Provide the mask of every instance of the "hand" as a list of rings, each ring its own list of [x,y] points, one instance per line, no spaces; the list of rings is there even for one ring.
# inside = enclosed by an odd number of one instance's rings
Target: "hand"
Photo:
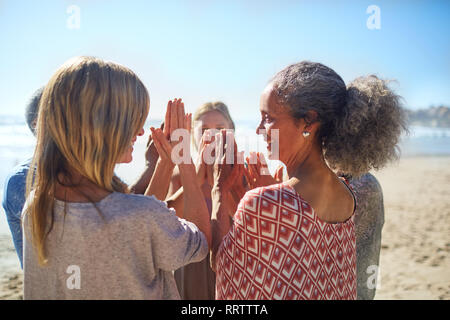
[[[237,146],[232,132],[228,132],[225,130],[220,130],[222,131],[215,136],[216,148],[216,155],[214,165],[214,183],[213,190],[217,190],[223,192],[227,192],[231,190],[237,179],[243,172],[243,164],[238,162]],[[234,153],[233,159],[230,159],[231,156],[228,151],[227,143],[233,143]]]
[[[214,162],[215,150],[210,148],[214,148],[214,144],[213,144],[215,136],[211,136],[211,130],[206,130],[203,135],[200,142],[199,147],[200,152],[196,163],[196,169],[198,181],[201,186],[206,182],[212,187],[214,183],[214,165],[213,167]],[[207,158],[207,154],[208,152],[213,154]]]
[[[170,151],[172,155],[172,149],[182,141],[183,143],[181,150],[183,154],[178,154],[183,160],[186,156],[190,160],[190,133],[191,129],[192,113],[185,114],[184,108],[184,104],[181,99],[176,99],[168,101],[164,125],[162,132],[164,136],[171,146]],[[180,137],[177,141],[174,135],[175,131],[181,129],[186,130]],[[175,159],[170,158],[173,163]],[[183,153],[185,152],[189,153],[186,155]],[[177,132],[178,135],[181,132]]]
[[[245,173],[245,166],[243,165],[239,167],[239,169],[238,176],[231,190],[231,194],[237,202],[244,197],[244,196],[247,191],[247,187],[248,183],[246,185],[246,177],[244,171]],[[243,158],[243,154],[244,152],[242,150],[241,154],[242,160]]]
[[[169,166],[175,167],[173,166],[175,166],[171,158],[172,150],[172,146],[169,142],[162,130],[160,128],[156,129],[152,127],[150,128],[152,135],[152,143],[157,151],[157,152],[159,156],[159,160],[157,161],[160,161]]]
[[[256,187],[266,186],[279,183],[283,181],[283,166],[280,165],[276,170],[276,172],[274,176],[271,175],[268,169],[267,163],[262,153],[250,152],[250,159],[248,156],[247,159],[248,166],[245,170],[244,173],[251,189],[258,188]]]
[[[152,134],[149,134],[149,136],[146,147],[145,158],[145,164],[148,168],[149,167],[157,161],[159,156],[158,152],[155,145],[153,141]]]
[[[181,99],[174,99],[173,101],[171,100],[168,101],[164,124],[163,132],[167,139],[174,145],[178,143],[177,141],[171,141],[171,137],[175,130],[179,129],[183,129],[187,130],[190,135],[191,129],[192,113],[185,114],[184,104]]]

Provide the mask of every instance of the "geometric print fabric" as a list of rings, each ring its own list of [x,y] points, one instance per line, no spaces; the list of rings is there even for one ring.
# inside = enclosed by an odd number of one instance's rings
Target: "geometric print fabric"
[[[289,300],[294,299],[356,299],[356,254],[354,216],[342,223],[332,224],[321,221],[307,202],[303,200],[291,186],[284,183],[249,190],[240,201],[231,230],[223,239],[216,256],[216,299],[250,300],[265,299]]]

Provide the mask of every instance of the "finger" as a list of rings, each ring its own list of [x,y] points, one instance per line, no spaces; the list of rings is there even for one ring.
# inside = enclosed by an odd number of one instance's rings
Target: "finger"
[[[248,166],[249,171],[251,175],[256,177],[257,175],[259,176],[256,164],[249,163]]]
[[[185,124],[185,113],[184,102],[183,104],[182,99],[179,99],[179,107],[178,105],[179,111],[178,116],[179,114],[178,123],[178,128],[182,128],[186,129]]]
[[[167,106],[167,107],[164,124],[163,131],[166,137],[170,137],[170,122],[172,106],[172,102],[173,101],[169,100]]]
[[[250,156],[248,162],[250,164],[256,164],[257,162],[257,157],[256,152],[252,152],[254,151],[250,152]]]
[[[177,129],[178,124],[177,101],[177,100],[175,99],[171,106],[170,123],[170,129],[169,131],[171,137],[173,132],[176,128]]]
[[[276,168],[275,176],[274,176],[277,181],[282,182],[283,178],[283,166],[278,166],[277,170]]]
[[[171,145],[167,139],[164,134],[160,129],[156,129],[155,132],[155,137],[158,139],[154,139],[158,141],[160,148],[162,148],[162,149],[164,153],[165,159],[171,159],[171,155],[172,149]]]
[[[199,175],[203,177],[206,176],[206,166],[205,162],[203,158],[204,157],[205,147],[203,147],[200,152],[199,155],[198,159],[197,157],[197,162],[196,167],[197,165],[197,171]]]
[[[224,129],[223,128],[220,132],[222,140],[222,163],[227,164],[229,164],[231,155],[228,151],[228,146],[226,145],[230,142],[227,139],[227,131]]]
[[[206,132],[202,135],[199,145],[199,149],[202,150],[205,146],[206,145],[205,140],[205,136]]]
[[[186,130],[190,133],[190,124],[189,113],[184,115],[183,124],[183,128]]]
[[[239,164],[239,156],[237,144],[235,139],[234,132],[232,131],[230,131],[230,136],[232,137],[233,141],[233,164]]]
[[[182,128],[184,125],[184,114],[182,114],[181,103],[181,99],[177,99],[176,111],[177,117],[177,129],[180,128]]]
[[[187,129],[189,133],[190,134],[191,134],[192,126],[192,113],[188,113],[187,115],[186,113],[185,120],[185,129]]]
[[[150,131],[146,146],[148,148],[152,141],[153,139],[152,134]],[[151,132],[152,128],[154,129],[152,126],[150,129]]]
[[[240,164],[244,165],[244,151],[240,151],[242,152],[237,152],[237,158],[236,156],[237,160],[236,158],[238,164]]]
[[[223,150],[223,142],[222,135],[221,133],[217,133],[215,136],[215,164],[222,164]]]
[[[237,145],[236,145],[233,132],[228,130],[224,130],[225,136],[226,134],[225,143],[226,163],[234,165],[237,164]]]
[[[251,188],[253,189],[254,187],[254,180],[255,180],[249,171],[248,168],[244,168],[244,175],[247,181],[247,183],[250,187]]]
[[[153,136],[154,136],[153,142],[157,151],[161,158],[166,158],[166,153],[164,149],[161,145],[154,128],[150,128],[151,131]]]
[[[270,175],[270,171],[269,171],[267,163],[263,154],[259,152],[258,153],[258,162],[257,164],[258,168],[258,172],[262,175]]]

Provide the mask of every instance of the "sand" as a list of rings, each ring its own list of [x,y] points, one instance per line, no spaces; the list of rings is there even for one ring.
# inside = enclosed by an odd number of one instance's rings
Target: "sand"
[[[415,157],[401,159],[398,163],[373,174],[378,178],[383,189],[385,209],[385,224],[383,229],[380,268],[381,277],[375,299],[450,299],[450,157]],[[0,236],[0,299],[22,299],[23,278],[10,237]]]
[[[399,163],[374,174],[378,178],[383,189],[385,208],[385,223],[382,234],[382,245],[380,261],[381,281],[375,299],[450,299],[450,157],[403,158]]]
[[[9,299],[13,299],[15,300],[23,298],[23,273],[20,267],[19,261],[12,241],[11,237],[6,235],[0,235],[0,300]],[[0,213],[5,214],[2,210]]]

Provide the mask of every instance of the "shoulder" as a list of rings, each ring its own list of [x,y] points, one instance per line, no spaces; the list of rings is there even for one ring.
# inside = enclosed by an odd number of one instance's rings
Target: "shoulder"
[[[17,210],[12,208],[16,207],[20,212],[25,200],[26,178],[28,173],[29,167],[29,163],[25,163],[17,166],[11,171],[5,180],[4,183],[3,201],[2,203],[5,208],[8,207],[12,210]]]
[[[114,210],[114,211],[123,212],[123,214],[129,217],[133,216],[137,218],[147,219],[150,217],[154,217],[163,214],[171,213],[175,214],[175,210],[168,208],[166,203],[157,199],[153,196],[148,196],[137,194],[127,194],[115,192],[110,197],[105,205]]]
[[[245,205],[250,205],[256,201],[263,201],[262,205],[266,205],[267,201],[273,204],[281,204],[285,202],[291,202],[298,198],[302,202],[304,202],[302,198],[298,196],[294,189],[285,183],[280,183],[267,186],[255,188],[247,192],[241,201]]]
[[[14,187],[21,186],[25,187],[26,179],[29,169],[30,162],[26,162],[18,165],[14,167],[7,177],[5,181],[5,191],[10,188]]]
[[[383,194],[381,186],[376,178],[369,173],[368,173],[358,178],[349,180],[351,186],[352,186],[357,199],[358,205],[355,214],[355,223],[357,227],[357,235],[360,233],[370,233],[377,229],[381,228],[384,223],[384,211]]]
[[[350,179],[349,182],[350,185],[359,198],[375,198],[382,199],[382,190],[381,186],[376,177],[369,173],[367,173],[359,177]]]

